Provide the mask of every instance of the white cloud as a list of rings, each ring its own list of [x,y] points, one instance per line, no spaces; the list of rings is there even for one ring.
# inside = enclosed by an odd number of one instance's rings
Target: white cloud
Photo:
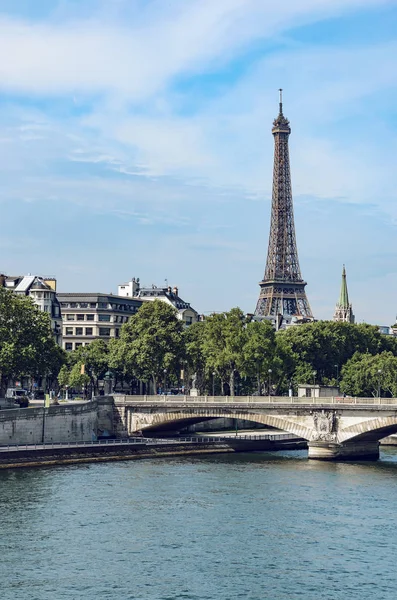
[[[117,18],[107,22],[101,12],[83,20],[76,19],[60,22],[25,21],[3,17],[0,21],[0,55],[6,58],[0,64],[0,78],[3,89],[34,94],[95,94],[99,92],[120,95],[127,99],[142,100],[164,88],[177,75],[208,67],[212,61],[225,62],[246,44],[278,34],[294,25],[308,23],[357,8],[371,7],[386,4],[387,0],[288,0],[276,6],[269,0],[202,0],[176,0],[169,2],[149,2],[146,11],[142,11],[142,4],[134,4],[135,11],[128,11],[130,19],[124,20],[122,11]]]

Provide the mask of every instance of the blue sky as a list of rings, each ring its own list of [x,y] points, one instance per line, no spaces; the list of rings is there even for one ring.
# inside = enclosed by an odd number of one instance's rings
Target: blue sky
[[[145,284],[170,282],[200,312],[228,309],[236,305],[249,312],[254,311],[266,262],[271,198],[273,142],[271,126],[278,109],[277,88],[284,87],[284,111],[291,123],[290,153],[298,248],[310,303],[316,318],[331,318],[339,292],[342,264],[346,264],[350,296],[357,320],[390,325],[397,315],[397,0],[286,0],[282,3],[264,0],[22,0],[0,0],[0,270],[9,274],[30,272],[57,277],[60,291],[117,292],[117,284],[136,276]]]

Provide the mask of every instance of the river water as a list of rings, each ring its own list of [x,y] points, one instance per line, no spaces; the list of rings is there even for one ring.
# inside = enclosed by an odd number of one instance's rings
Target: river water
[[[0,471],[0,600],[128,600],[285,600],[337,600],[348,599],[395,600],[397,596],[397,449],[385,448],[378,463],[327,463],[307,460],[305,451],[175,458],[7,471]]]

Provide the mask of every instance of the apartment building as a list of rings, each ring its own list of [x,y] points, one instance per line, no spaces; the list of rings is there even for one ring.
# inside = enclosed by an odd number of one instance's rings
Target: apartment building
[[[157,299],[163,301],[172,306],[176,309],[178,318],[187,326],[195,322],[199,321],[199,315],[197,311],[191,307],[191,305],[180,297],[178,288],[169,286],[165,287],[158,287],[154,285],[147,287],[141,287],[139,278],[134,278],[130,281],[118,286],[118,292],[119,296],[138,299],[142,302],[152,301]]]
[[[119,337],[122,325],[128,321],[130,317],[136,313],[142,303],[139,299],[109,294],[91,293],[59,293],[58,297],[60,304],[62,316],[63,342],[63,348],[67,351],[74,350],[80,346],[86,345],[95,339],[102,339],[106,340]]]
[[[51,327],[56,343],[62,346],[62,323],[60,306],[56,291],[56,287],[57,283],[55,278],[48,278],[30,274],[25,276],[21,275],[15,276],[8,276],[0,273],[0,286],[9,290],[18,295],[31,297],[34,303],[41,311],[45,312],[49,315],[51,323]]]

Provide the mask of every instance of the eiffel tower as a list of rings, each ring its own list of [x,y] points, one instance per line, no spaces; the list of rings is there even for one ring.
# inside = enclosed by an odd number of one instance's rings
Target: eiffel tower
[[[302,321],[314,319],[305,292],[306,283],[302,278],[299,264],[295,233],[289,157],[288,141],[291,130],[288,119],[283,115],[282,90],[280,90],[279,114],[273,123],[272,133],[275,142],[273,178],[271,222],[267,259],[264,277],[260,284],[260,294],[255,311],[255,315],[260,318],[270,318],[279,324],[291,322],[293,316]]]

